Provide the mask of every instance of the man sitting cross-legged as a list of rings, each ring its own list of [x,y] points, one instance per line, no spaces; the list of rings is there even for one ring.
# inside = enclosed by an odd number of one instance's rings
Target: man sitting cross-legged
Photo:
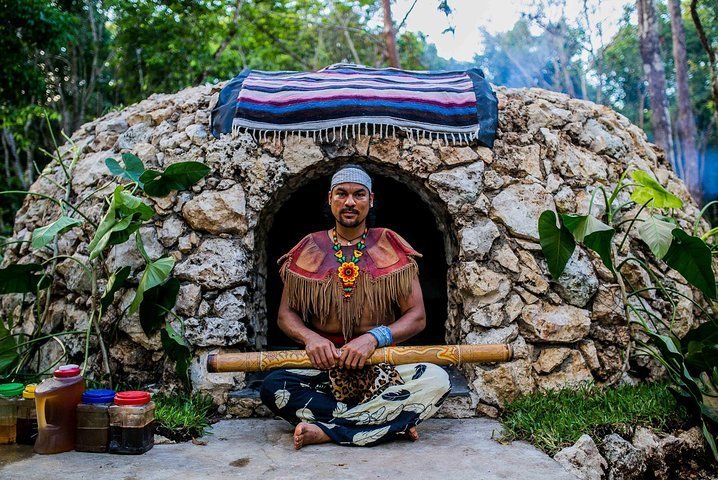
[[[308,234],[287,254],[280,259],[280,270],[284,285],[278,316],[278,325],[285,334],[303,345],[315,369],[276,370],[265,378],[261,392],[262,401],[278,416],[295,425],[294,444],[296,449],[309,444],[329,442],[354,446],[371,446],[403,435],[413,440],[419,439],[415,426],[436,412],[447,396],[451,387],[447,373],[435,364],[425,363],[394,366],[383,364],[365,367],[365,362],[377,348],[407,340],[424,329],[426,321],[422,295],[415,259],[421,255],[395,232],[382,228],[367,228],[366,219],[374,200],[371,178],[360,166],[349,164],[339,169],[332,178],[328,199],[335,222],[334,229]],[[396,307],[401,315],[394,320]]]

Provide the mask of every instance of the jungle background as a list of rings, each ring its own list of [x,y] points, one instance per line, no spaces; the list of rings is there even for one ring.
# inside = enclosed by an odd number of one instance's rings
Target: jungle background
[[[418,1],[400,11],[390,0],[103,0],[0,0],[0,50],[4,59],[0,74],[2,157],[0,165],[0,190],[27,190],[49,159],[53,136],[71,135],[80,125],[111,110],[120,109],[157,92],[173,92],[189,86],[228,80],[245,68],[272,70],[312,70],[340,62],[421,70],[460,69],[479,65],[493,84],[514,87],[541,87],[610,106],[646,130],[651,139],[668,150],[668,156],[701,205],[718,197],[718,153],[716,53],[718,49],[718,2],[707,0],[639,0],[622,4],[616,34],[606,36],[596,0],[527,0],[513,28],[496,34],[481,30],[482,40],[471,63],[441,57],[424,33],[408,31],[406,23]],[[0,196],[0,238],[11,233],[14,214],[22,202],[22,195]],[[435,6],[436,21],[446,25],[443,35],[455,35],[452,1],[418,0]],[[568,14],[567,2],[579,3],[579,15]],[[708,215],[715,224],[718,212],[715,207]]]

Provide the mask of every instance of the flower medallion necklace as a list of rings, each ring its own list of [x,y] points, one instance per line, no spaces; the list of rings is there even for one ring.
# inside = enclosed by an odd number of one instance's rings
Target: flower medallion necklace
[[[345,256],[338,241],[336,227],[332,231],[332,235],[334,255],[340,265],[337,270],[339,278],[342,282],[344,295],[344,300],[348,300],[351,296],[357,279],[359,275],[359,268],[357,264],[360,260],[366,246],[365,242],[368,230],[366,228],[352,255],[351,261],[347,261]]]

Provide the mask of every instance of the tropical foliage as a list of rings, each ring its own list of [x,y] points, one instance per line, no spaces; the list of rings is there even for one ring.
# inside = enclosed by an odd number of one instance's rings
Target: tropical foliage
[[[179,282],[170,276],[175,262],[173,257],[150,258],[145,248],[139,228],[156,214],[154,208],[143,200],[142,196],[155,197],[165,196],[174,190],[184,190],[195,184],[209,172],[209,168],[197,162],[175,163],[162,171],[146,170],[140,159],[130,153],[122,156],[124,167],[111,157],[106,160],[107,168],[121,181],[104,200],[107,207],[99,224],[95,224],[77,208],[63,198],[45,197],[60,207],[60,218],[33,231],[31,246],[38,253],[50,253],[49,258],[41,263],[12,264],[0,270],[0,292],[35,296],[34,326],[29,333],[16,333],[16,320],[12,316],[0,321],[0,378],[8,380],[43,375],[46,371],[32,371],[31,364],[42,345],[49,341],[57,341],[64,348],[62,337],[68,335],[85,335],[85,349],[82,370],[87,370],[91,336],[95,335],[101,347],[105,379],[111,384],[113,379],[99,324],[118,291],[124,288],[134,289],[134,299],[121,315],[131,315],[139,311],[139,320],[145,334],[149,337],[159,331],[164,352],[175,363],[177,375],[189,386],[188,369],[192,351],[184,338],[182,320],[172,312],[179,289]],[[57,263],[61,259],[73,260],[80,265],[92,286],[89,321],[84,332],[63,332],[47,333],[48,309],[41,307],[42,301],[47,305],[53,290],[53,280]],[[103,274],[104,256],[108,247],[133,241],[144,262],[144,268],[136,273],[128,266],[119,267],[113,272],[107,272],[108,281],[103,291],[98,289],[98,273]],[[89,245],[89,264],[84,264],[74,257],[56,254],[58,238],[68,231],[83,226],[93,231]],[[58,152],[55,159],[64,174],[63,195],[69,187],[75,162],[67,163]],[[133,276],[140,278],[136,287],[128,280]],[[20,311],[17,320],[25,318],[24,312]],[[48,370],[61,361],[62,357],[49,366]]]
[[[587,215],[557,214],[549,210],[543,212],[539,221],[540,242],[551,276],[558,281],[578,243],[596,253],[611,272],[620,288],[626,317],[641,329],[635,340],[641,352],[652,356],[664,367],[671,382],[670,387],[675,396],[702,425],[703,432],[717,460],[718,456],[714,434],[718,425],[718,321],[716,311],[718,297],[713,261],[718,255],[715,229],[699,235],[700,217],[696,219],[692,231],[688,232],[681,228],[673,212],[684,205],[680,198],[668,191],[648,172],[637,170],[631,172],[631,181],[627,180],[627,169],[610,195],[600,186],[594,190]],[[681,339],[674,330],[678,303],[683,299],[689,300],[695,310],[700,312],[701,325]],[[642,261],[632,256],[624,257],[620,255],[633,227],[637,230],[638,236],[653,256],[652,261]],[[672,284],[666,269],[672,269],[703,294],[704,303],[688,297]],[[633,286],[623,268],[630,262],[635,263],[650,276],[653,286],[641,288]],[[671,317],[667,321],[647,305],[643,295],[648,290],[661,296],[671,307]],[[592,214],[597,194],[601,194],[606,208],[600,218]],[[627,189],[631,189],[630,199],[619,201]],[[624,370],[628,368],[630,350],[625,353]],[[620,230],[622,238],[616,235]]]

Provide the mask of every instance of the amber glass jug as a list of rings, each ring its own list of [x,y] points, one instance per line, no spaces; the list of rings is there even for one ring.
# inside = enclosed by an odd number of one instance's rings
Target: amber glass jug
[[[75,445],[76,423],[76,408],[85,389],[79,366],[75,365],[67,365],[59,368],[55,371],[53,377],[43,381],[35,390],[35,396],[38,424],[38,435],[34,448],[34,452],[42,454],[53,454],[73,450]]]

